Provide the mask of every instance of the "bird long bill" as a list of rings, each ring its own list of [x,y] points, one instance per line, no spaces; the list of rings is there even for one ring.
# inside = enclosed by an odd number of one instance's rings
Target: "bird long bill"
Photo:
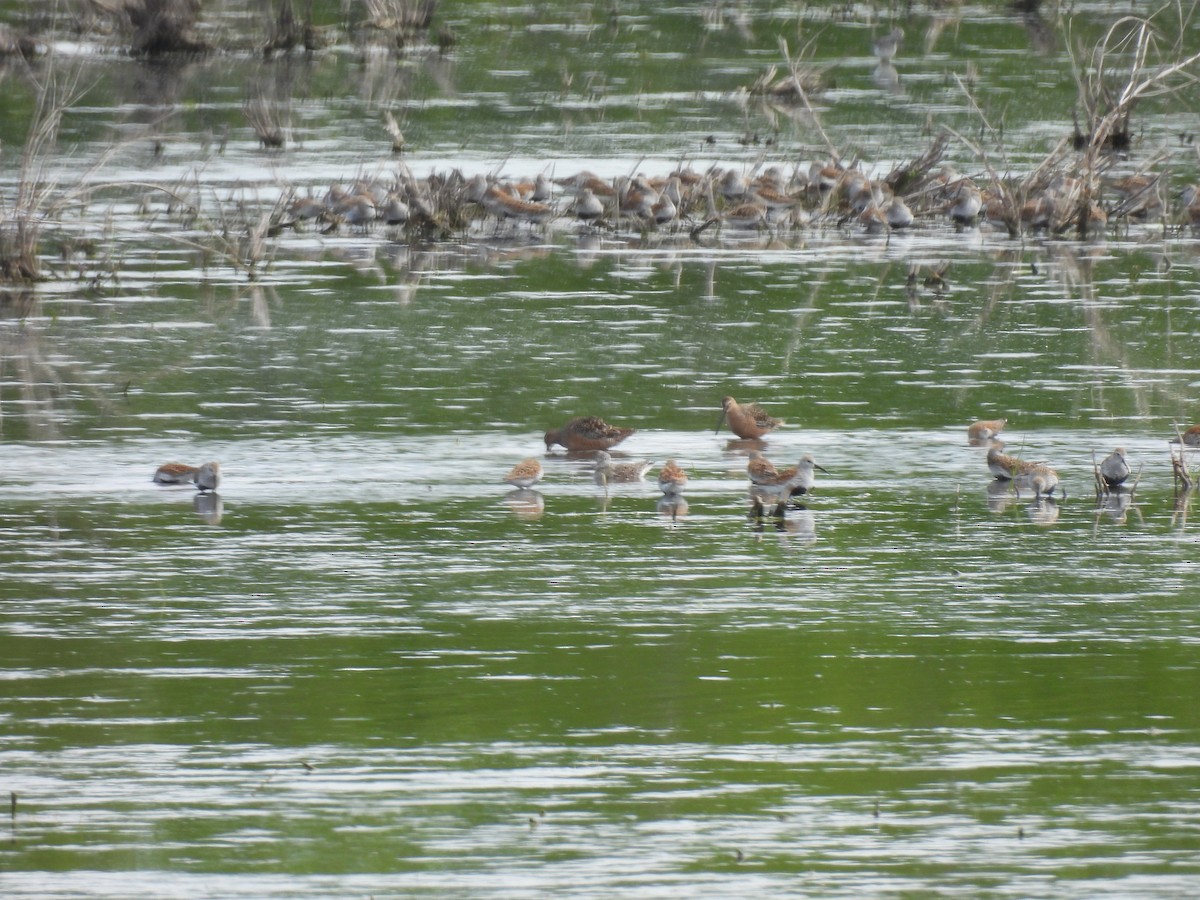
[[[713,434],[719,433],[721,427],[726,420],[726,410],[723,408],[721,412],[715,429]]]

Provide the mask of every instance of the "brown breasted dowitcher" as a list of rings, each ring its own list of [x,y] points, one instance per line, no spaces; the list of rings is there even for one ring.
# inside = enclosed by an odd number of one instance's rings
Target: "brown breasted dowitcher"
[[[780,425],[784,424],[783,420],[771,416],[755,403],[739,404],[732,396],[725,396],[722,400],[722,412],[716,430],[720,430],[721,425],[727,421],[732,432],[742,439],[758,439],[772,431]]]
[[[548,451],[557,443],[570,451],[585,451],[606,450],[621,442],[634,433],[634,429],[614,426],[607,423],[600,416],[575,417],[561,428],[547,431],[543,437]]]

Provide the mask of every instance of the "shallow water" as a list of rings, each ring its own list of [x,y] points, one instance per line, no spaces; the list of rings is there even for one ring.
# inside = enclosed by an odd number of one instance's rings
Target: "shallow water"
[[[1025,239],[933,221],[887,239],[828,224],[768,235],[587,233],[566,222],[410,245],[402,232],[279,234],[257,281],[174,240],[186,226],[156,193],[148,211],[128,196],[86,227],[116,237],[115,277],[59,278],[6,298],[0,325],[0,788],[14,795],[0,856],[0,886],[7,897],[247,897],[566,894],[863,896],[1174,897],[1195,893],[1200,717],[1196,708],[1200,536],[1172,483],[1167,437],[1196,420],[1199,244],[1189,232],[1138,223],[1091,242]],[[207,203],[236,190],[258,202],[394,164],[375,133],[379,68],[400,72],[412,171],[595,171],[607,177],[642,169],[816,159],[820,145],[802,123],[786,125],[771,147],[737,142],[769,121],[730,97],[778,54],[774,32],[796,12],[759,10],[740,28],[727,8],[624,11],[616,32],[590,7],[517,11],[493,5],[452,12],[461,45],[448,59],[358,54],[350,43],[284,69],[240,56],[153,83],[170,98],[163,157],[119,157],[95,178],[118,180],[147,167],[165,184],[192,180]],[[945,73],[974,59],[997,104],[1039,78],[1058,85],[1067,69],[1060,49],[1031,58],[1022,25],[967,5],[952,22],[924,9],[894,96],[872,82],[868,36],[888,24],[863,17],[819,22],[838,85],[822,97],[833,139],[881,166],[922,151],[924,113],[971,120]],[[767,438],[766,453],[783,465],[810,451],[823,466],[814,494],[780,521],[748,518],[746,444],[714,430],[723,394],[760,402],[789,423]],[[685,503],[667,508],[654,482],[598,488],[587,458],[545,451],[541,433],[576,414],[599,414],[638,431],[616,450],[628,458],[677,459],[691,475]],[[297,145],[266,155],[238,123],[223,154],[199,150],[204,130],[238,118],[251,70],[293,85]],[[964,426],[1006,414],[1008,451],[1055,465],[1067,496],[1039,501],[997,488]],[[140,63],[79,55],[104,76],[95,100],[64,123],[84,149],[59,164],[79,173],[101,141],[90,122],[147,101]],[[1009,105],[1015,160],[1037,159],[1070,125],[1048,89],[1045,110]],[[1122,445],[1141,474],[1132,501],[1094,499],[1091,459]],[[1183,184],[1196,164],[1169,107],[1146,112],[1140,161],[1164,145]],[[218,496],[149,483],[159,463],[222,463]],[[536,490],[515,492],[501,481],[512,464],[532,454],[547,470]],[[943,287],[924,281],[949,262]],[[1102,21],[1106,3],[1077,8]]]

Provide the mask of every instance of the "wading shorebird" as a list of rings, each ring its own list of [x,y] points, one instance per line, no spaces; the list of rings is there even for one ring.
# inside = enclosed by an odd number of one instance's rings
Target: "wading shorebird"
[[[1007,419],[999,419],[995,420],[980,420],[973,423],[967,429],[968,442],[973,445],[981,445],[998,436],[1006,425]]]
[[[1117,448],[1100,463],[1098,468],[1101,479],[1109,487],[1116,487],[1125,482],[1132,473],[1123,448]]]
[[[152,481],[157,484],[189,484],[194,482],[198,467],[189,466],[181,463],[169,463],[161,466],[154,473]]]
[[[199,467],[194,476],[194,481],[198,489],[202,492],[210,490],[215,492],[220,483],[220,467],[218,462],[213,461],[205,463]]]
[[[783,420],[771,416],[755,403],[739,404],[732,396],[725,396],[722,400],[722,411],[716,429],[718,433],[723,423],[727,421],[732,432],[742,439],[758,439],[771,432],[780,425],[785,424]]]
[[[989,449],[987,455],[987,466],[996,479],[1004,481],[1012,480],[1020,473],[1024,463],[1019,459],[1003,452],[1004,443],[996,442]]]
[[[762,487],[770,492],[773,488],[778,493],[786,482],[780,479],[778,471],[774,465],[761,451],[754,450],[749,453],[747,465],[747,474],[751,483],[752,487]]]
[[[801,458],[798,465],[794,467],[790,467],[779,472],[779,477],[788,483],[787,494],[793,496],[806,494],[812,491],[815,485],[814,469],[818,469],[825,473],[830,474],[823,467],[816,463],[812,454],[805,453]]]
[[[1182,432],[1182,445],[1189,447],[1200,447],[1200,423],[1190,427]],[[1176,444],[1180,444],[1180,437],[1177,436],[1170,439],[1169,443]]]
[[[872,43],[872,51],[881,63],[888,63],[895,57],[901,42],[904,36],[904,32],[902,28],[897,27],[887,34],[875,39]]]
[[[641,481],[652,465],[650,461],[640,460],[614,463],[610,455],[602,450],[595,453],[596,465],[593,472],[595,483],[606,486],[610,483],[617,482],[632,482]]]
[[[682,493],[688,482],[688,474],[672,459],[668,459],[660,471],[658,477],[658,485],[663,494],[669,496],[677,496]]]
[[[987,456],[988,467],[997,480],[1010,481],[1019,496],[1022,490],[1032,489],[1035,494],[1051,495],[1060,482],[1055,470],[1044,463],[1028,462],[1002,452],[1003,445],[997,442],[989,450]]]
[[[634,433],[634,429],[609,425],[600,417],[589,416],[572,418],[563,428],[547,431],[544,436],[547,452],[556,444],[563,446],[569,451],[587,451],[608,450]]]
[[[580,191],[574,203],[575,216],[580,221],[587,224],[597,221],[604,215],[605,211],[602,201],[587,187]]]
[[[982,209],[982,196],[978,189],[964,180],[959,185],[952,202],[946,209],[947,215],[956,226],[963,227],[973,226],[976,222]]]
[[[1026,469],[1013,479],[1014,488],[1019,495],[1022,489],[1030,489],[1036,497],[1044,496],[1050,497],[1059,485],[1059,479],[1055,470],[1045,464],[1037,463],[1025,463]]]
[[[526,489],[531,487],[543,478],[543,468],[541,462],[534,458],[527,458],[514,466],[504,478],[504,481],[518,488]]]

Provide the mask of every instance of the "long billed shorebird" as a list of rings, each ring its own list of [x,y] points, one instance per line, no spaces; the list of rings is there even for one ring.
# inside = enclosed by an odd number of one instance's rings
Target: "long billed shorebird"
[[[541,480],[543,476],[543,468],[541,462],[534,458],[527,458],[514,466],[504,478],[507,483],[522,489],[530,488]]]
[[[1131,470],[1123,448],[1117,448],[1100,463],[1098,468],[1101,479],[1109,487],[1116,487],[1125,482],[1131,474]]]
[[[668,459],[660,471],[658,477],[658,485],[664,495],[676,496],[682,493],[688,482],[688,474],[672,459]]]
[[[632,482],[641,481],[652,465],[651,461],[639,460],[613,463],[611,455],[602,450],[595,453],[596,465],[593,471],[595,483],[605,485],[615,482]]]
[[[739,404],[732,396],[725,396],[722,400],[722,412],[716,427],[718,433],[723,423],[728,422],[731,431],[742,439],[759,439],[784,423],[783,420],[771,416],[756,403]]]
[[[544,436],[547,452],[556,444],[563,446],[569,451],[585,451],[608,450],[634,433],[634,429],[614,426],[607,423],[600,417],[588,416],[572,418],[563,428],[548,430]]]
[[[1006,425],[1007,419],[999,419],[995,420],[980,420],[973,423],[967,429],[968,442],[973,445],[981,445],[998,436]]]

